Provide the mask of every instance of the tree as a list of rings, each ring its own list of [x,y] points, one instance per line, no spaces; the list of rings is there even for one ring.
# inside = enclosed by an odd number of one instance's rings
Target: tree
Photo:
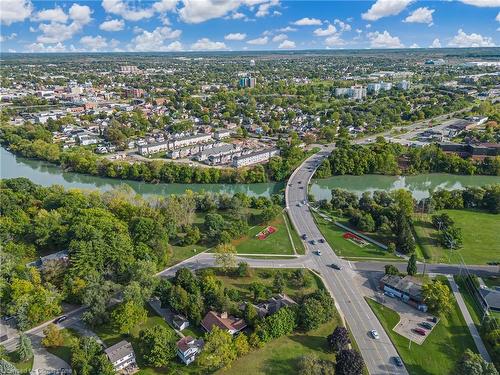
[[[256,323],[258,318],[259,318],[257,309],[256,308],[253,304],[249,303],[247,303],[245,307],[244,317],[249,326],[254,327]]]
[[[356,350],[352,349],[346,349],[340,351],[336,358],[335,375],[361,375],[363,372],[364,362],[360,354]]]
[[[298,368],[298,375],[333,375],[335,366],[333,362],[325,360],[319,358],[313,354],[303,356],[299,359]]]
[[[137,325],[146,321],[147,317],[147,312],[142,303],[138,303],[134,301],[129,301],[121,304],[118,308],[114,310],[111,316],[114,324],[120,333],[130,333],[130,330]]]
[[[345,327],[337,326],[331,335],[330,334],[327,338],[328,345],[331,350],[336,353],[347,348],[351,341],[350,340],[348,331]]]
[[[25,333],[21,333],[19,339],[19,344],[18,344],[16,352],[18,360],[21,362],[27,361],[33,357],[33,350],[31,341]]]
[[[45,336],[41,341],[43,346],[48,347],[58,347],[63,345],[64,343],[64,338],[60,331],[55,324],[51,323],[45,328],[43,332]]]
[[[286,283],[283,275],[282,272],[279,271],[275,273],[275,274],[273,282],[273,288],[276,293],[282,293],[286,285]]]
[[[237,351],[233,342],[231,334],[229,332],[221,330],[219,327],[215,326],[212,331],[206,334],[205,339],[205,345],[203,350],[198,357],[198,361],[199,365],[208,371],[213,372],[219,369],[230,365],[237,357]]]
[[[0,359],[0,374],[7,375],[19,375],[20,373],[15,366],[11,363],[4,359]]]
[[[422,292],[424,301],[428,306],[431,311],[433,311],[439,315],[446,315],[450,313],[453,307],[453,298],[449,288],[445,283],[439,280],[434,280],[433,282],[427,283],[422,286]]]
[[[92,337],[83,337],[75,341],[71,348],[71,365],[74,373],[85,375],[111,375],[115,373],[113,367],[103,352],[100,344]]]
[[[391,264],[387,265],[385,265],[385,274],[388,275],[399,275],[399,271],[398,268]]]
[[[219,244],[215,249],[215,259],[216,265],[222,268],[224,272],[228,272],[229,268],[234,268],[236,265],[236,250],[234,246],[229,244]]]
[[[297,325],[296,321],[297,319],[296,313],[293,308],[287,307],[282,308],[272,315],[268,316],[261,321],[258,325],[256,331],[260,338],[262,342],[267,342],[272,339],[287,335],[293,332]]]
[[[432,215],[432,223],[435,228],[440,231],[448,228],[454,225],[454,221],[447,213],[443,213],[441,214]]]
[[[493,364],[485,361],[482,356],[473,352],[469,349],[466,349],[460,361],[457,366],[457,374],[478,375],[498,375],[498,372]]]
[[[301,326],[306,330],[310,330],[315,329],[324,322],[324,316],[325,312],[323,307],[320,301],[314,298],[307,298],[301,307],[300,312],[300,316]]]
[[[241,333],[234,338],[234,346],[236,350],[238,356],[242,356],[246,354],[250,351],[250,347],[247,336],[243,333]]]
[[[249,276],[250,272],[249,266],[248,263],[244,262],[240,262],[239,264],[238,262],[237,274],[238,276],[243,277]]]
[[[439,238],[442,245],[444,247],[451,250],[457,249],[461,247],[463,242],[462,241],[462,233],[461,229],[454,226],[451,226],[441,231]]]
[[[140,347],[142,351],[145,363],[153,367],[162,367],[167,365],[171,359],[175,358],[176,352],[176,342],[177,338],[174,331],[163,326],[157,325],[155,327],[149,328],[140,332],[139,339],[141,343]]]
[[[407,270],[408,275],[413,276],[417,274],[417,270],[416,255],[414,254],[412,254],[409,259],[408,261]]]

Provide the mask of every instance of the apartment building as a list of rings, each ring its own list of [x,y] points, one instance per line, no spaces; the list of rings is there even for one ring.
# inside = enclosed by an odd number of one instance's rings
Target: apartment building
[[[259,163],[268,161],[273,156],[279,155],[279,149],[267,149],[240,156],[233,158],[232,163],[233,167],[239,168],[240,167],[247,166]]]

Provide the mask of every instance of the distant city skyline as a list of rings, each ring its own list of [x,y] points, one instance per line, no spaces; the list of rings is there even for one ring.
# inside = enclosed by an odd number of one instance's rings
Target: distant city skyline
[[[500,45],[500,0],[422,1],[402,0],[352,1],[291,1],[269,0],[182,0],[132,1],[118,0],[86,1],[53,1],[1,0],[1,52],[158,52],[331,49],[400,48],[491,47]]]

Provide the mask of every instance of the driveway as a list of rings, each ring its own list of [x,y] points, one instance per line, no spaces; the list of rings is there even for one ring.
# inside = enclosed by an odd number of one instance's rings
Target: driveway
[[[32,342],[34,356],[33,369],[39,373],[59,372],[60,373],[64,371],[63,369],[68,370],[67,373],[71,373],[71,366],[62,359],[47,351],[41,344],[42,336],[38,334],[28,335]]]

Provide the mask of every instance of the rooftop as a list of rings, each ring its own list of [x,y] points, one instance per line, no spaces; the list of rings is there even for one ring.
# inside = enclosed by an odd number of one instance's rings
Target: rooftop
[[[130,354],[135,354],[131,344],[128,342],[124,340],[123,340],[112,346],[104,350],[108,357],[111,362],[113,363],[125,357]]]

